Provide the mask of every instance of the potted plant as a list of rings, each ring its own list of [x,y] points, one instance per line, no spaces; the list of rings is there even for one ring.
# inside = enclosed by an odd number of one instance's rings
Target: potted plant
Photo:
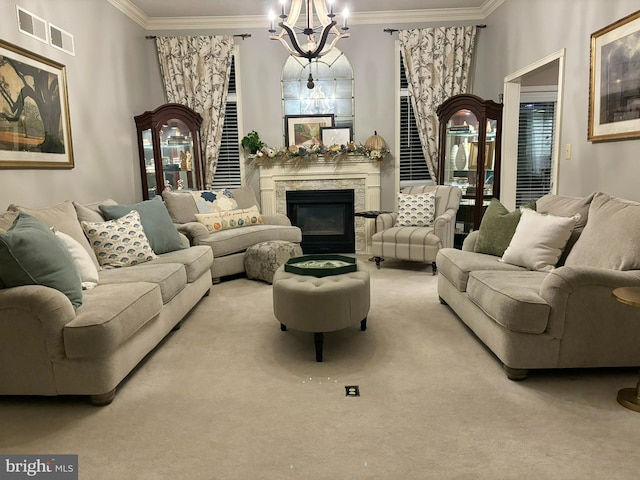
[[[255,154],[262,149],[266,145],[260,139],[259,135],[256,131],[252,131],[246,135],[241,141],[241,146],[251,154]]]

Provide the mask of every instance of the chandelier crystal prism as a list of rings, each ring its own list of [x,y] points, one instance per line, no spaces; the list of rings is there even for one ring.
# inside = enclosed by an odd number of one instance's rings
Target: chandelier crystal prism
[[[333,49],[339,39],[349,37],[347,19],[348,11],[345,7],[343,14],[343,21],[342,32],[338,30],[333,9],[334,0],[328,0],[328,9],[326,0],[292,0],[289,15],[285,13],[286,0],[281,0],[281,12],[278,26],[283,29],[277,36],[275,28],[276,15],[273,11],[269,13],[270,28],[269,26],[270,39],[280,41],[292,56],[307,58],[309,62],[326,54]],[[303,27],[297,25],[301,13],[303,2],[306,6],[306,21]],[[327,45],[329,35],[333,35],[332,41]],[[298,35],[302,38],[303,42],[298,41]]]

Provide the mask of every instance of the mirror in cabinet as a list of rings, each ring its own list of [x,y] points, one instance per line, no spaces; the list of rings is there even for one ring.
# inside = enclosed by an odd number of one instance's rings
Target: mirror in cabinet
[[[437,110],[439,121],[439,184],[458,186],[462,190],[462,199],[456,223],[456,233],[463,237],[470,232],[479,228],[483,213],[492,198],[499,198],[500,166],[501,119],[502,105],[470,94],[461,94],[452,97],[443,103]]]
[[[139,149],[143,196],[145,200],[161,194],[163,190],[168,189],[175,190],[186,189],[198,190],[203,189],[203,175],[204,169],[201,161],[199,129],[202,123],[202,118],[198,113],[185,106],[177,104],[167,104],[135,117],[138,134]]]

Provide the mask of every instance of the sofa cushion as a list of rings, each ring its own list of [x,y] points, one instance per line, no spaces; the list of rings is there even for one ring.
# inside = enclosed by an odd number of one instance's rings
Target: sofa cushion
[[[425,227],[433,225],[435,214],[435,191],[433,192],[414,194],[408,194],[398,193],[398,215],[395,226],[408,226]]]
[[[11,228],[19,213],[18,211],[14,210],[10,211],[7,211],[0,214],[0,231],[5,231]]]
[[[108,356],[137,332],[141,328],[159,314],[163,305],[160,288],[157,284],[142,282],[134,283],[101,285],[85,294],[85,301],[82,307],[78,308],[76,318],[66,324],[63,330],[64,344],[66,354],[70,359],[87,358],[98,358]]]
[[[199,245],[206,245],[210,247],[213,252],[214,262],[216,257],[220,257],[240,252],[244,252],[247,248],[255,244],[271,240],[284,240],[296,243],[300,243],[302,239],[301,230],[297,227],[293,226],[271,225],[259,225],[257,226],[250,226],[239,229],[223,230],[197,239]]]
[[[201,214],[199,213],[195,214],[196,220],[207,227],[207,230],[212,233],[223,230],[263,224],[263,220],[256,205],[247,209],[240,209],[214,213]]]
[[[582,233],[566,259],[565,266],[587,266],[606,269],[621,270],[635,270],[640,269],[640,250],[639,246],[640,218],[640,203],[613,197],[603,193],[597,193],[592,200],[588,213],[589,219]]]
[[[139,214],[144,231],[155,254],[160,254],[185,248],[181,238],[161,198],[157,195],[153,199],[130,205],[100,205],[99,207],[106,219],[110,220],[114,220],[124,216],[132,210],[136,210]]]
[[[151,264],[174,263],[178,263],[184,265],[186,271],[187,283],[191,283],[197,280],[205,273],[210,273],[211,266],[214,260],[211,247],[205,246],[194,246],[189,248],[167,253],[160,255],[155,259],[150,262]]]
[[[9,287],[14,287],[26,285],[43,285],[57,290],[65,294],[75,308],[83,304],[83,296],[80,277],[70,254],[66,247],[47,226],[37,219],[21,211],[10,229],[0,235],[0,277],[4,286]]]
[[[468,298],[493,320],[508,330],[525,333],[538,334],[542,333],[546,330],[551,308],[539,295],[540,287],[548,273],[542,272],[475,271],[470,274],[467,289]]]
[[[99,202],[95,202],[88,204],[82,205],[76,202],[72,202],[75,209],[79,221],[96,222],[102,222],[106,220],[99,207],[101,205],[117,205],[117,202],[111,199],[107,199]]]
[[[416,227],[412,226],[402,227],[395,226],[378,232],[373,235],[371,240],[374,247],[375,254],[385,258],[385,256],[413,261],[434,261],[437,251],[442,247],[442,241],[434,232],[434,226],[424,227]]]
[[[580,217],[579,213],[569,218],[547,214],[543,214],[527,209],[522,209],[522,215],[515,232],[509,244],[502,257],[502,261],[534,270],[548,272],[555,267],[576,223]]]
[[[22,211],[36,218],[46,225],[69,235],[81,244],[89,254],[97,268],[99,263],[82,229],[72,202],[66,201],[51,207],[39,209],[33,209],[15,205],[10,205],[8,210]]]
[[[484,270],[492,270],[504,272],[513,271],[527,271],[524,268],[502,262],[500,257],[455,249],[453,248],[444,248],[439,251],[436,260],[438,273],[446,278],[461,292],[466,292],[470,272]]]
[[[195,201],[192,195],[190,195],[188,191],[171,191],[167,190],[162,192],[162,197],[165,201],[165,205],[173,223],[182,224],[188,223],[196,221],[195,214],[199,212]]]
[[[126,215],[116,220],[95,223],[82,221],[82,227],[89,238],[101,265],[107,268],[125,267],[145,262],[156,258],[146,236],[137,211],[133,210]]]
[[[181,264],[175,263],[154,264],[149,262],[143,264],[137,265],[124,269],[106,269],[100,272],[100,285],[107,284],[115,284],[145,282],[157,284],[160,288],[163,304],[165,304],[172,300],[179,292],[183,290],[187,282],[185,267]]]
[[[517,209],[511,212],[497,199],[493,197],[482,218],[477,239],[474,248],[475,252],[498,256],[502,256],[507,248],[515,232],[521,216],[521,210]],[[534,210],[536,209],[536,201],[528,203],[525,207]]]
[[[257,198],[255,192],[251,186],[246,186],[230,190],[236,200],[238,209],[249,208],[255,205],[260,206]]]

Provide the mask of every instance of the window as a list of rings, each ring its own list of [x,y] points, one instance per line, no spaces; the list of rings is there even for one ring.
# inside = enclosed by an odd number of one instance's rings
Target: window
[[[232,60],[224,122],[217,168],[212,183],[211,188],[215,189],[226,188],[237,188],[242,186],[242,171],[240,158],[240,146],[238,116],[238,96],[236,88],[236,55],[234,55]]]
[[[518,142],[516,189],[516,206],[518,207],[551,192],[553,168],[552,164],[555,114],[556,100],[540,101],[542,100],[527,101],[526,95],[523,94],[520,106]]]
[[[399,158],[400,188],[416,183],[423,183],[431,178],[425,159],[411,103],[411,98],[408,89],[408,85],[402,58],[400,58],[400,128],[399,137],[400,141]]]

